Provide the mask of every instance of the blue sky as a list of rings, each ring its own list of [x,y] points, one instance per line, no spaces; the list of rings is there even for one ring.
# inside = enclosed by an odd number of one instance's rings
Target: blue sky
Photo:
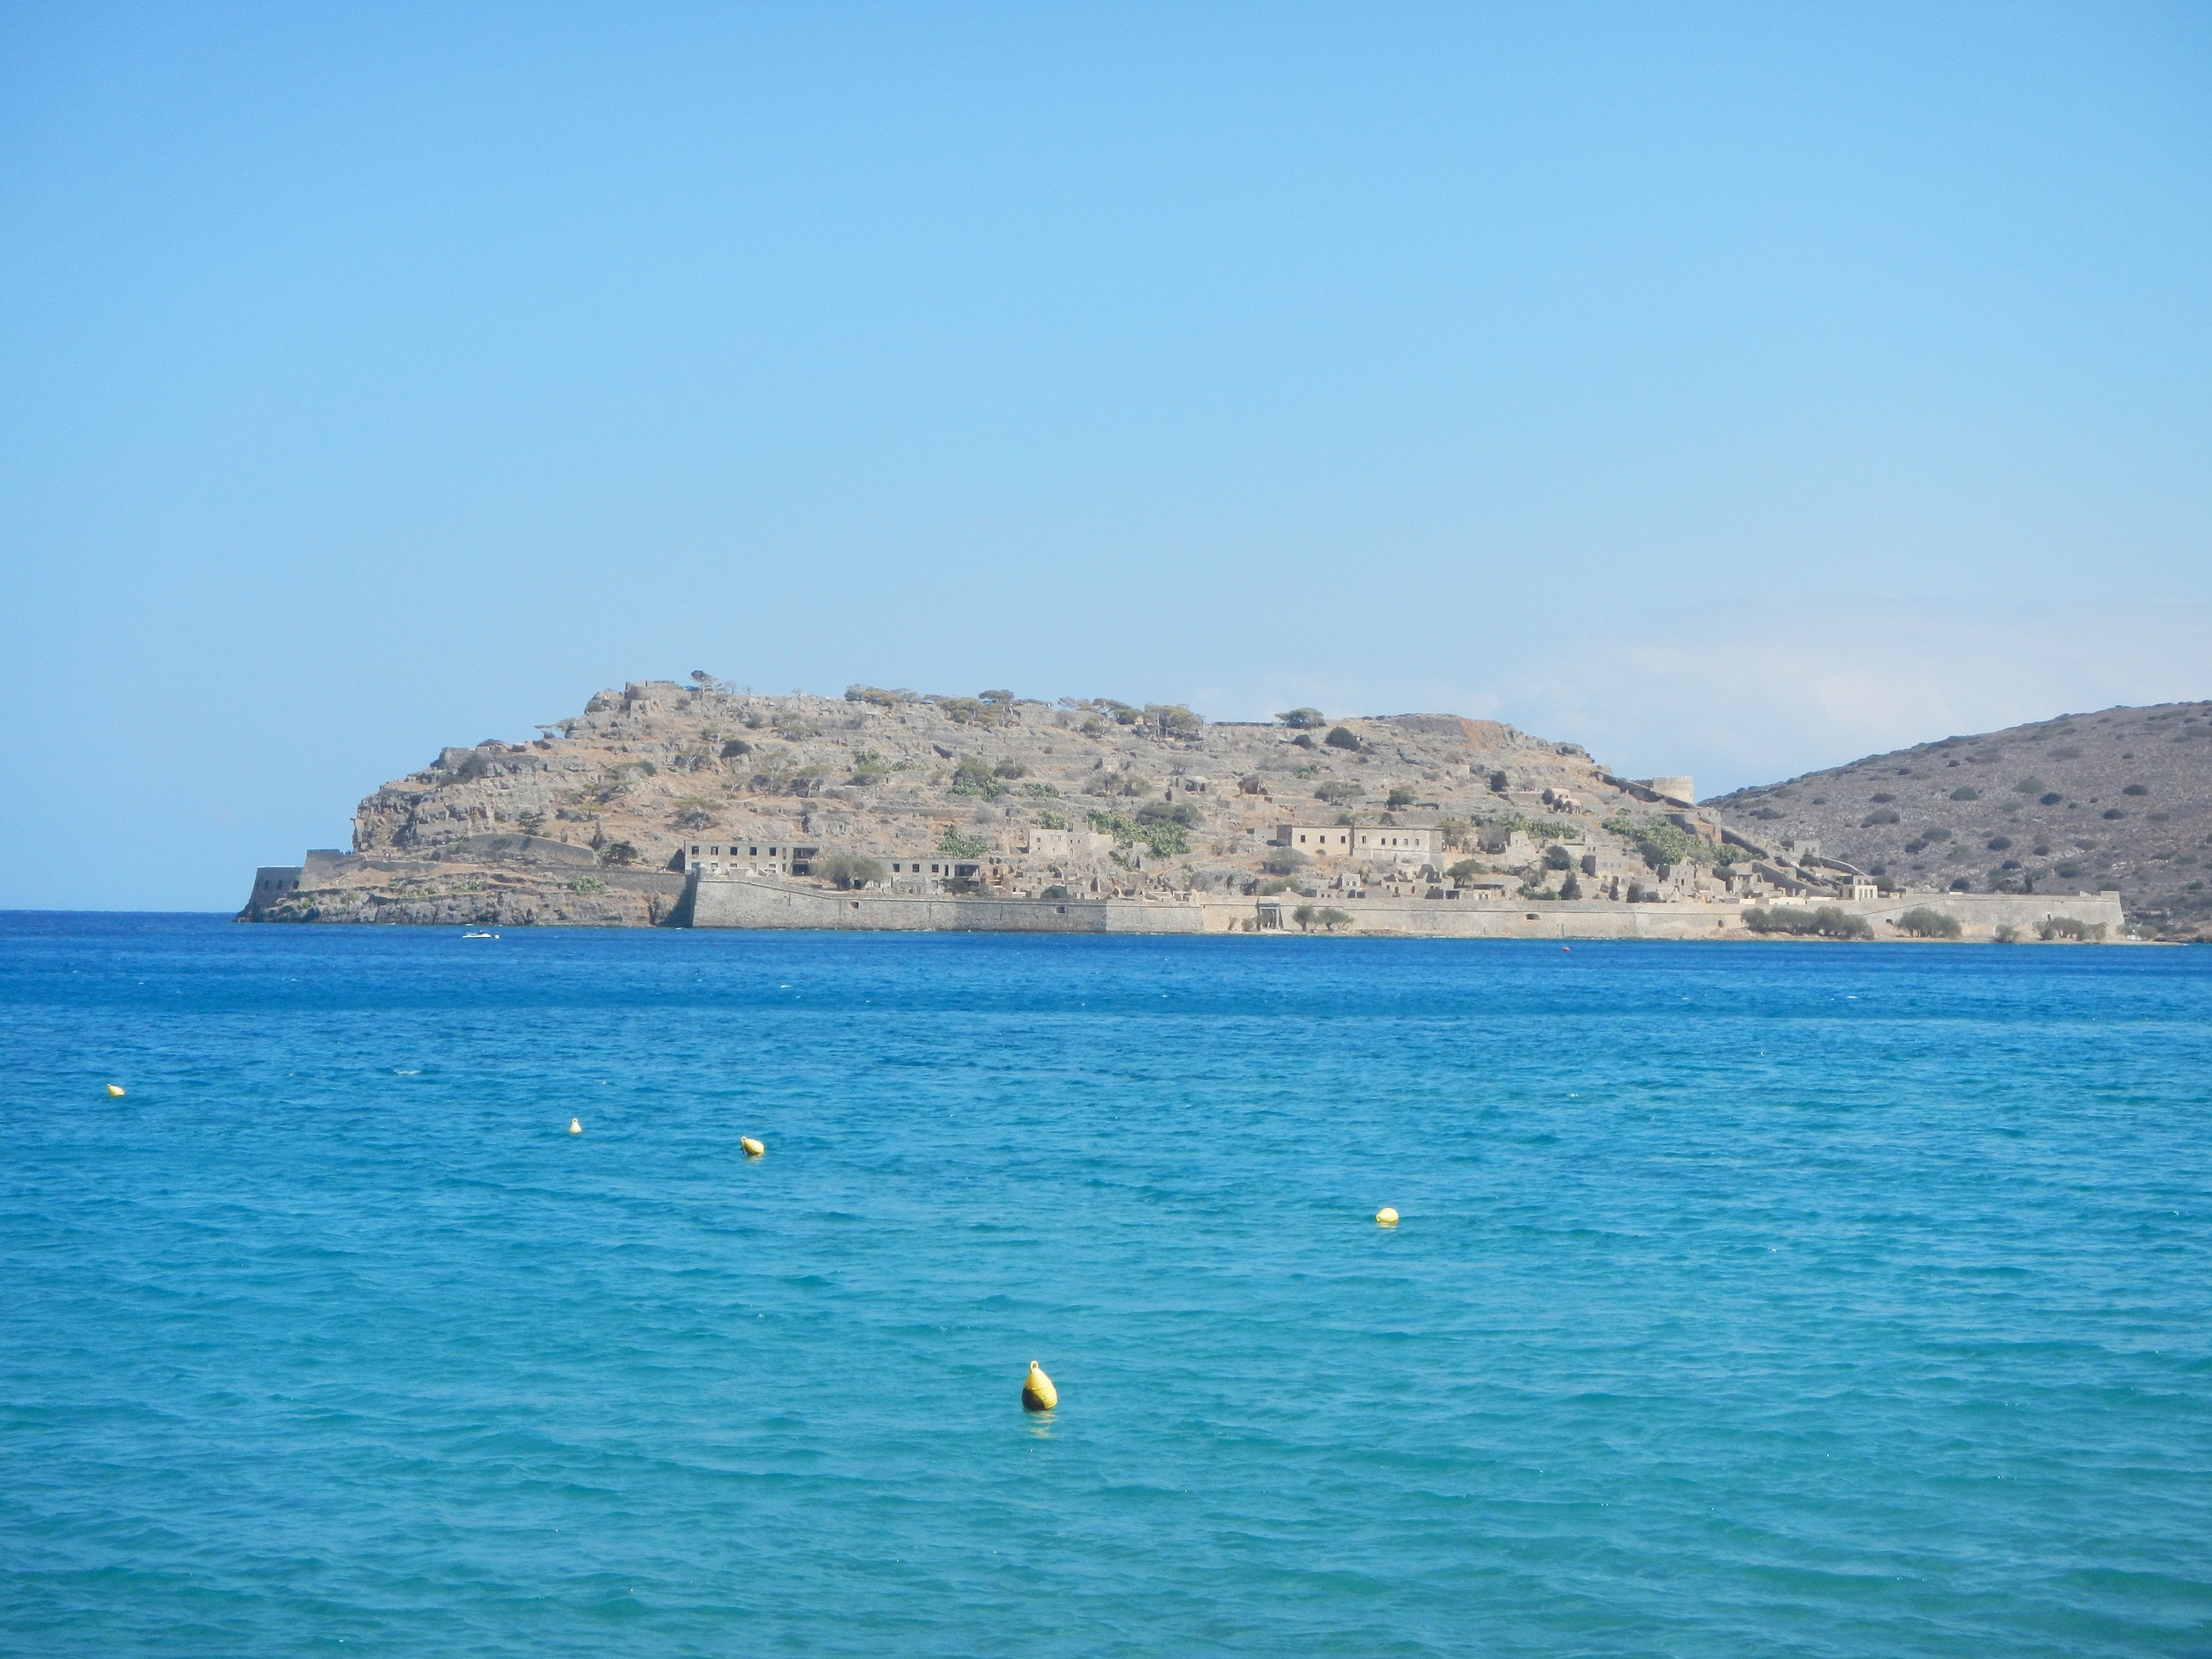
[[[2192,4],[868,5],[103,5],[0,4],[0,904],[230,908],[254,865],[344,841],[354,800],[451,743],[524,734],[621,680],[704,670],[767,691],[875,683],[1187,702],[1213,717],[1450,709],[1580,741],[1626,772],[1692,771],[1709,793],[1904,742],[2109,703],[2211,695],[2212,11]]]

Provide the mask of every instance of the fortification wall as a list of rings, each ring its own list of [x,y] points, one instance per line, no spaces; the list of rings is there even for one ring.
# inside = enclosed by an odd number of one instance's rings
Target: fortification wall
[[[1124,900],[1072,900],[1065,902],[942,897],[872,893],[849,894],[754,880],[694,877],[675,920],[698,927],[830,929],[872,931],[992,931],[1088,933],[1194,933],[1204,930],[1199,906]]]
[[[1110,933],[1256,933],[1299,932],[1294,912],[1303,901],[1293,894],[1272,899],[1219,898],[1179,904],[1126,900],[1050,902],[837,892],[751,879],[694,877],[672,921],[698,927]],[[1409,899],[1344,899],[1327,902],[1351,918],[1333,931],[1347,934],[1415,937],[1698,940],[1755,938],[1738,904],[1572,901],[1534,903]],[[1962,939],[1989,941],[2005,925],[2032,939],[2036,926],[2051,916],[2067,917],[2119,938],[2123,919],[2118,901],[2111,896],[1924,895],[1839,903],[1834,907],[1869,920],[1878,939],[1903,939],[1888,923],[1911,908],[1934,909],[1960,921]]]
[[[1732,902],[1632,903],[1604,900],[1525,902],[1351,899],[1306,901],[1286,895],[1273,900],[1219,900],[1204,902],[1207,932],[1298,930],[1293,917],[1298,904],[1330,905],[1353,918],[1333,930],[1344,933],[1420,937],[1603,939],[1746,939],[1763,937],[1745,925],[1745,906]],[[1937,910],[1960,922],[1962,941],[1990,941],[2000,926],[2010,926],[2030,939],[2046,918],[2062,916],[2103,930],[2108,941],[2120,939],[2124,918],[2116,896],[1929,895],[1833,903],[1833,908],[1867,920],[1878,940],[1905,940],[1890,923],[1910,909]]]

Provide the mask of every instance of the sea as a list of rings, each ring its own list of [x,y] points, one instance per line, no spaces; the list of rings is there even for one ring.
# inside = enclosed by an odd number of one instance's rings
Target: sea
[[[0,1653],[36,1655],[2212,1655],[2212,950],[2157,948],[1061,937],[236,926],[215,916],[10,914],[0,937]],[[1022,1408],[1033,1359],[1058,1386],[1056,1411]]]

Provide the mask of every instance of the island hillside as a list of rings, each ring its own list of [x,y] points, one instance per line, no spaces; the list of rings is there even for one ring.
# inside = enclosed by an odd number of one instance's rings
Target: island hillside
[[[603,692],[533,740],[448,748],[422,770],[388,783],[359,803],[349,853],[312,853],[296,874],[266,871],[244,913],[250,919],[637,925],[665,920],[688,872],[703,868],[888,890],[914,863],[958,862],[957,872],[929,873],[957,891],[1126,896],[1170,892],[1316,894],[1454,883],[1555,895],[1571,875],[1586,892],[1690,883],[1699,866],[1647,860],[1637,841],[1603,830],[1602,816],[1680,841],[1665,815],[1685,804],[1609,776],[1578,745],[1545,741],[1499,723],[1436,713],[1330,719],[1303,709],[1263,724],[1209,722],[1187,708],[1096,698],[1046,703],[997,690],[960,697],[854,686],[841,696],[756,695],[698,674],[689,685],[652,680]],[[1569,869],[1559,843],[1605,850],[1604,871]],[[1291,826],[1340,831],[1336,846],[1281,844]],[[1349,832],[1406,831],[1357,857]]]
[[[856,685],[841,696],[758,695],[701,675],[604,691],[534,739],[456,747],[360,802],[350,849],[260,871],[243,920],[516,925],[773,925],[724,918],[774,913],[861,926],[1059,925],[1110,927],[1155,926],[1114,903],[1180,907],[1162,926],[1464,931],[1481,914],[1537,933],[1587,925],[1644,936],[1747,929],[1874,937],[1873,921],[1911,933],[1909,894],[1941,895],[1973,938],[2048,922],[2035,906],[1964,906],[1942,861],[1858,865],[1820,820],[1788,818],[1793,787],[1697,808],[1687,777],[1617,777],[1578,746],[1448,713],[1331,718],[1302,707],[1263,723],[1210,722],[1186,707],[1094,698],[1046,703],[1001,690],[944,696]],[[2089,937],[2117,933],[2116,904],[2077,909]],[[1046,910],[942,910],[946,898],[1010,900]],[[856,895],[827,912],[807,893]],[[1833,905],[1875,907],[1854,918]]]
[[[2212,940],[2212,892],[2206,887],[2206,860],[2212,859],[2212,702],[2106,709],[1918,745],[1708,801],[1703,808],[1750,837],[1809,844],[1887,881],[1963,892],[2016,894],[2116,888],[2137,932],[2167,940]]]

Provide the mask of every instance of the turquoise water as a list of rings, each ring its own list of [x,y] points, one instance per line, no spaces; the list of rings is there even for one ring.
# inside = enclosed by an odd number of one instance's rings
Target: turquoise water
[[[0,917],[0,1651],[35,1655],[2206,1655],[2212,1640],[2212,950],[834,936],[237,927],[204,918]],[[1032,1357],[1062,1390],[1049,1419],[1018,1409]]]

